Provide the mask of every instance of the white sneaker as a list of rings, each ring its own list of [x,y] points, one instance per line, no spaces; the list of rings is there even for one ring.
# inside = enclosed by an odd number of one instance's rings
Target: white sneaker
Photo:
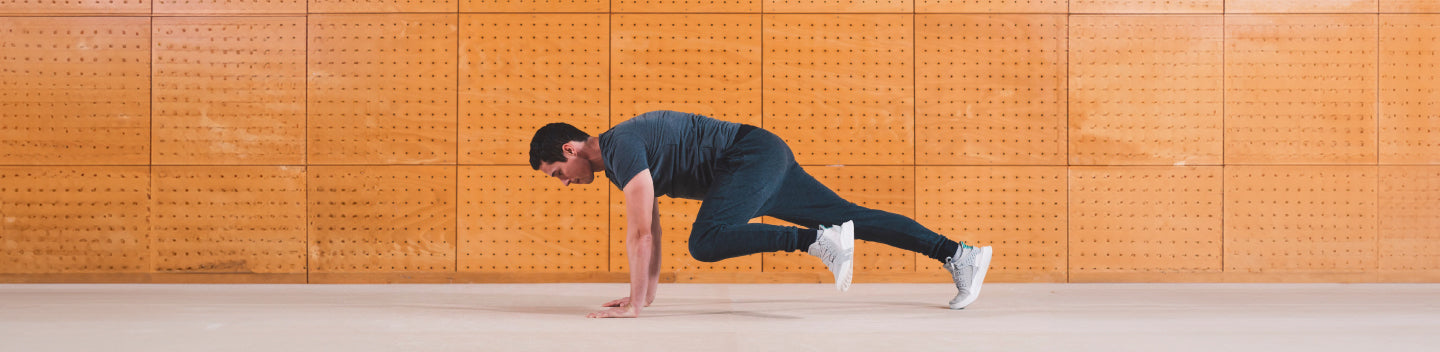
[[[954,256],[945,259],[944,267],[950,272],[959,292],[949,303],[951,309],[962,309],[975,301],[978,296],[992,257],[992,250],[990,246],[966,248],[963,244]]]
[[[853,221],[848,221],[839,226],[826,227],[822,225],[815,243],[810,245],[808,253],[821,259],[834,275],[837,289],[843,292],[848,290],[853,276],[853,263],[855,247],[854,238]]]

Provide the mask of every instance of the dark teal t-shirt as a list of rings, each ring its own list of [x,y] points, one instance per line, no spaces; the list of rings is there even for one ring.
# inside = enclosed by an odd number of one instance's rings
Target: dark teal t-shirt
[[[606,169],[605,174],[617,188],[623,190],[626,184],[641,171],[649,169],[652,176],[656,196],[703,200],[714,180],[714,167],[724,150],[729,147],[741,125],[696,114],[664,110],[644,113],[617,125],[598,136],[599,144]]]

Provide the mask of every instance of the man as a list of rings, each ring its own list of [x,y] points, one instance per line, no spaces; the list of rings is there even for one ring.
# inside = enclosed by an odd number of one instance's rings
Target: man
[[[682,112],[654,110],[619,124],[595,138],[565,123],[553,123],[540,128],[531,141],[530,166],[569,185],[592,183],[598,170],[624,192],[627,212],[626,241],[631,281],[630,296],[605,303],[609,309],[589,314],[593,318],[635,317],[655,299],[661,255],[657,196],[703,200],[689,238],[690,253],[699,261],[711,262],[757,253],[804,250],[820,259],[834,275],[838,290],[847,291],[852,277],[855,238],[877,242],[916,252],[940,261],[951,274],[959,292],[950,302],[951,309],[962,309],[977,298],[991,258],[991,247],[973,247],[944,238],[905,216],[866,208],[844,200],[804,171],[782,139],[764,129]],[[807,228],[748,223],[750,219],[766,214]]]

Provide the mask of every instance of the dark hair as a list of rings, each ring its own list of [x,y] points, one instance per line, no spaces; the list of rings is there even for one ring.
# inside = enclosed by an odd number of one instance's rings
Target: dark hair
[[[532,139],[530,153],[530,163],[533,169],[538,170],[542,163],[551,162],[562,162],[566,160],[563,154],[562,145],[572,141],[586,142],[590,136],[572,125],[565,123],[550,123],[538,129]]]

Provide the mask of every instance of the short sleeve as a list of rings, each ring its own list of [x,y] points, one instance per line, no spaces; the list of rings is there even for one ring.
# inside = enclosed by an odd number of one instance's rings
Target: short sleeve
[[[643,144],[639,139],[622,132],[611,136],[608,140],[608,145],[602,147],[602,156],[611,180],[619,189],[623,190],[630,180],[642,171],[648,169],[647,156]]]

